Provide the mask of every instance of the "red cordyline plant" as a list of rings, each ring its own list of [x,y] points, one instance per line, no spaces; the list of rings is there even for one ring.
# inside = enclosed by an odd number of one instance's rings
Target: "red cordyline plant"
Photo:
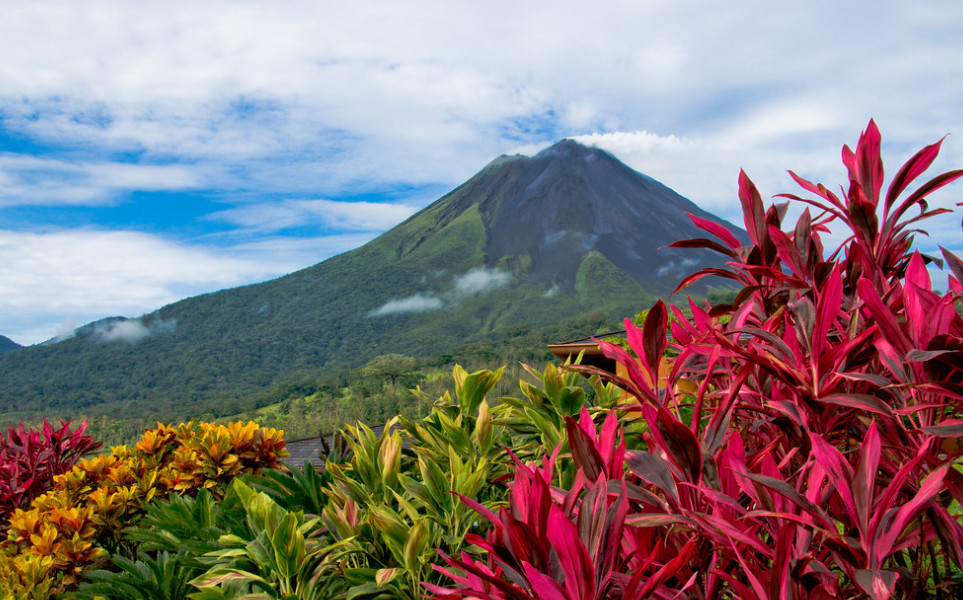
[[[15,509],[28,507],[33,499],[52,487],[54,477],[70,470],[80,458],[100,447],[102,443],[85,434],[87,427],[86,421],[71,431],[70,421],[61,421],[60,428],[55,428],[45,418],[40,429],[31,429],[21,423],[16,429],[10,425],[7,436],[0,436],[0,524],[4,524]]]
[[[681,282],[680,289],[709,274],[729,278],[742,287],[731,306],[702,307],[690,301],[691,316],[672,306],[671,346],[678,354],[661,388],[658,367],[670,344],[668,310],[661,301],[650,311],[641,330],[626,320],[629,351],[601,341],[604,352],[627,367],[627,379],[586,367],[570,367],[614,380],[638,399],[633,407],[648,423],[647,452],[626,453],[624,475],[606,471],[608,503],[615,503],[626,488],[621,569],[630,582],[643,569],[650,585],[632,597],[842,598],[957,597],[963,556],[959,501],[963,503],[963,479],[957,467],[963,430],[963,320],[953,306],[963,297],[963,262],[943,248],[950,290],[942,295],[933,291],[926,265],[931,259],[910,250],[918,221],[947,211],[927,208],[926,196],[963,175],[963,169],[943,173],[900,198],[937,157],[939,142],[919,151],[896,173],[884,197],[879,132],[872,121],[854,150],[842,150],[850,186],[839,194],[791,174],[814,198],[783,195],[820,210],[814,218],[807,207],[791,229],[783,231],[786,203],[764,208],[759,192],[743,172],[738,190],[751,243],[744,246],[724,227],[692,216],[693,223],[717,238],[677,242],[676,247],[709,248],[727,256],[727,269],[704,269]],[[479,587],[495,585],[468,556],[449,563],[467,573],[441,597],[550,598],[620,597],[611,586],[603,596],[573,592],[559,570],[539,570],[566,587],[563,596],[536,589],[527,596],[479,594]],[[488,541],[490,575],[520,582],[506,568],[506,551],[520,558],[537,537],[523,536],[500,548]],[[851,236],[827,258],[820,238],[832,220],[850,228]],[[493,540],[508,528],[496,526]]]
[[[637,535],[645,530],[628,531],[634,525],[628,513],[637,499],[653,495],[624,478],[624,465],[628,455],[613,411],[609,414],[598,433],[590,415],[583,407],[580,421],[565,417],[573,460],[579,469],[574,485],[568,491],[553,487],[554,467],[561,445],[538,466],[526,466],[516,459],[515,479],[510,483],[509,505],[496,514],[475,501],[462,497],[463,501],[493,525],[484,538],[470,533],[466,541],[487,551],[487,562],[477,561],[464,551],[460,559],[445,557],[447,563],[465,575],[435,566],[457,584],[451,587],[423,584],[440,600],[467,598],[482,600],[600,600],[606,598],[643,598],[654,592],[680,594],[696,579],[692,573],[687,581],[679,581],[680,566],[687,564],[696,547],[692,541],[678,553],[668,548],[652,548],[646,535]]]

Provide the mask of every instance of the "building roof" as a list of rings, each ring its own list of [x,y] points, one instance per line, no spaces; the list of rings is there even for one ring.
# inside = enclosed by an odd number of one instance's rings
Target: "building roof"
[[[283,459],[289,468],[300,467],[309,459],[316,470],[323,469],[325,461],[322,455],[325,447],[334,448],[336,434],[332,433],[322,436],[317,436],[302,438],[286,442],[285,448],[290,454]],[[382,424],[370,428],[376,437],[380,437],[386,426]]]

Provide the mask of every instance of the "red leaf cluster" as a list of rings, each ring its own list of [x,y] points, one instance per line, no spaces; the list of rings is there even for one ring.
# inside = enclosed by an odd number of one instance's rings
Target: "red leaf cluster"
[[[61,421],[60,428],[55,428],[45,418],[40,429],[31,429],[21,423],[15,430],[11,425],[6,436],[0,436],[0,522],[5,523],[15,509],[28,507],[33,499],[52,487],[54,476],[67,472],[85,455],[100,447],[102,443],[85,434],[87,427],[86,421],[71,431],[70,421]]]
[[[759,192],[744,172],[739,175],[739,195],[751,243],[744,246],[721,226],[693,216],[693,222],[716,239],[685,240],[673,246],[708,248],[728,257],[726,269],[704,269],[683,280],[680,289],[708,274],[728,278],[741,288],[731,305],[701,306],[689,300],[690,313],[657,302],[640,329],[626,319],[628,350],[601,340],[598,344],[629,374],[623,378],[588,367],[569,367],[616,382],[637,400],[623,409],[645,419],[647,451],[627,451],[611,415],[597,437],[590,419],[567,423],[568,443],[581,474],[572,490],[551,489],[551,463],[536,469],[519,464],[509,506],[497,516],[471,504],[494,525],[486,538],[472,541],[489,553],[485,564],[466,554],[448,563],[466,575],[448,572],[458,586],[432,589],[441,598],[566,598],[652,597],[823,598],[957,597],[950,575],[963,567],[963,527],[958,503],[963,503],[963,476],[954,464],[963,454],[963,319],[955,308],[963,295],[963,261],[945,249],[942,256],[950,270],[948,293],[934,292],[926,264],[941,261],[910,250],[918,221],[947,211],[927,208],[926,196],[963,175],[963,169],[943,173],[902,196],[935,159],[941,142],[923,149],[898,170],[885,194],[879,131],[871,121],[854,151],[844,146],[842,157],[850,184],[838,195],[793,173],[793,179],[816,199],[784,194],[785,198],[809,205],[791,228],[784,228],[787,202],[764,208]],[[821,237],[833,221],[851,231],[844,243],[827,257]],[[600,552],[585,521],[598,522],[610,548]],[[659,366],[669,349],[674,357],[669,375],[659,378]]]

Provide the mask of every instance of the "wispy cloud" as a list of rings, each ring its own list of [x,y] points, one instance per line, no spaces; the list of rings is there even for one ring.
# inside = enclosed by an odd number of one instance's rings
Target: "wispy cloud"
[[[377,317],[395,314],[428,312],[457,304],[464,298],[490,292],[511,282],[512,278],[510,273],[496,269],[490,269],[479,267],[452,278],[448,290],[441,292],[421,291],[405,298],[390,300],[377,309],[371,312],[368,316]]]
[[[377,317],[399,314],[416,313],[426,312],[442,308],[444,304],[442,300],[434,295],[423,293],[419,293],[403,298],[390,300],[380,307],[370,313],[370,316]]]
[[[122,342],[132,345],[146,338],[159,333],[167,333],[173,331],[176,327],[176,320],[154,320],[147,326],[139,319],[121,319],[109,319],[93,323],[89,332],[93,339],[99,342],[106,343]]]
[[[766,196],[793,189],[786,168],[833,186],[844,181],[837,159],[842,142],[852,143],[871,116],[880,123],[890,170],[917,148],[958,130],[962,108],[963,3],[936,0],[866,6],[820,0],[791,5],[751,0],[719,7],[691,0],[672,3],[618,2],[604,6],[560,0],[548,11],[541,3],[444,1],[339,3],[214,0],[147,5],[114,0],[79,3],[6,2],[0,34],[0,207],[6,228],[41,237],[61,255],[37,250],[51,284],[31,284],[34,262],[18,252],[2,287],[21,287],[23,294],[0,289],[0,333],[38,331],[75,313],[78,319],[146,309],[143,303],[242,282],[318,261],[397,222],[433,198],[393,192],[459,184],[493,157],[516,148],[536,150],[565,136],[596,144],[712,211],[737,222],[736,177],[744,167]],[[114,206],[148,190],[183,192],[184,198],[223,203],[215,220],[190,213],[182,227],[202,233],[189,244],[161,240],[157,255],[184,262],[161,278],[150,268],[131,270],[131,254],[146,248],[110,242],[90,270],[103,285],[82,287],[70,267],[95,244],[78,231],[79,247],[55,231],[57,208]],[[950,137],[936,170],[963,165],[963,143]],[[391,197],[341,207],[338,198],[388,190]],[[207,261],[231,275],[202,275],[206,283],[183,283]],[[127,303],[104,297],[103,287],[116,284],[141,299]],[[934,225],[945,243],[959,238],[958,218]],[[288,238],[300,222],[320,229],[311,240]],[[27,289],[39,318],[16,307]],[[123,228],[157,232],[157,223],[124,223]],[[934,203],[952,204],[954,194],[934,196]],[[186,234],[165,228],[167,239],[182,239]]]
[[[490,291],[508,284],[512,278],[511,274],[505,271],[480,267],[471,270],[454,278],[454,295],[458,297],[478,294]]]
[[[198,186],[197,176],[190,168],[179,165],[146,165],[111,162],[76,162],[60,159],[36,157],[11,153],[0,154],[0,207],[24,205],[102,205],[115,201],[118,193],[134,190],[152,191],[189,189]]]
[[[228,222],[244,228],[265,231],[276,231],[313,224],[321,224],[338,229],[353,231],[383,231],[396,225],[416,212],[417,208],[410,205],[360,201],[350,202],[321,199],[309,200],[298,200],[291,199],[278,202],[243,206],[213,213],[209,218]]]
[[[189,295],[209,290],[248,283],[276,274],[277,265],[252,257],[245,259],[185,245],[143,233],[122,231],[69,230],[46,233],[25,233],[0,230],[0,302],[0,331],[22,344],[36,343],[61,333],[61,324],[67,316],[80,323],[96,320],[106,315],[138,315]]]

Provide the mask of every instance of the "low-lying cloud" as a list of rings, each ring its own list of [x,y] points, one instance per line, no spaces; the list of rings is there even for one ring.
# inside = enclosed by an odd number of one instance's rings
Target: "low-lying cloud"
[[[435,296],[428,294],[418,293],[406,298],[391,300],[371,313],[371,316],[386,316],[396,314],[421,313],[442,308],[444,304],[442,300]]]
[[[369,316],[376,317],[394,314],[419,313],[440,309],[457,303],[463,298],[489,292],[510,283],[512,278],[510,273],[496,269],[488,269],[480,267],[453,277],[452,287],[449,291],[441,293],[427,292],[420,292],[404,298],[391,300],[369,314]]]
[[[164,320],[154,320],[146,325],[139,319],[129,319],[122,317],[116,317],[94,322],[78,328],[73,328],[73,319],[68,319],[63,322],[61,332],[46,343],[58,343],[77,336],[82,336],[97,342],[106,343],[125,342],[131,345],[155,334],[171,332],[176,328],[176,319]]]
[[[138,319],[117,319],[94,323],[91,334],[95,340],[104,343],[123,342],[133,344],[153,335],[173,331],[176,326],[176,320],[157,320],[145,325]]]
[[[696,260],[687,258],[678,261],[672,260],[658,268],[657,275],[661,277],[671,274],[682,275],[688,274],[694,266],[698,264]]]
[[[464,274],[454,278],[454,292],[456,296],[465,296],[483,293],[505,285],[510,282],[512,277],[510,273],[494,269],[488,269],[481,267],[469,271]]]

